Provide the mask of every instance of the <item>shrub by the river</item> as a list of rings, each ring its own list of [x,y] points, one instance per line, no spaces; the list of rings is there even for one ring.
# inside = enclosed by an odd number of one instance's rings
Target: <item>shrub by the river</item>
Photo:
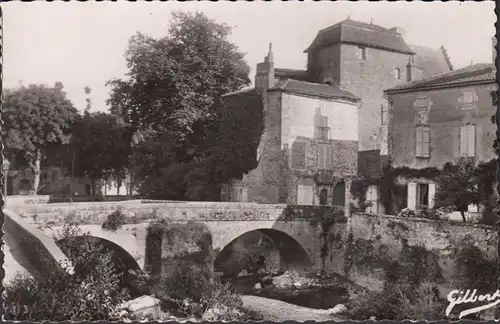
[[[194,267],[187,267],[183,268],[179,268],[169,280],[163,280],[153,289],[153,293],[156,297],[170,305],[168,310],[177,312],[181,315],[186,316],[192,316],[206,320],[214,321],[227,320],[261,320],[262,316],[259,313],[246,309],[243,305],[240,295],[233,292],[228,284],[223,284],[216,280],[211,280],[204,275],[203,270]]]
[[[57,236],[58,244],[72,262],[74,270],[72,276],[63,268],[47,275],[46,280],[38,281],[27,275],[19,275],[5,286],[5,315],[7,320],[16,320],[39,321],[47,320],[54,321],[77,321],[118,320],[116,309],[118,305],[129,298],[128,292],[120,287],[120,274],[114,264],[112,254],[104,250],[102,246],[91,240],[86,234],[82,234],[77,227],[68,224],[61,234]]]
[[[437,293],[436,286],[429,282],[422,282],[417,288],[413,287],[408,284],[402,283],[395,284],[385,288],[381,293],[377,293],[369,292],[356,297],[347,305],[349,312],[353,319],[358,320],[366,320],[374,317],[377,320],[403,320],[407,319],[416,320],[436,320],[445,319],[445,310],[446,306],[443,300],[438,298]]]

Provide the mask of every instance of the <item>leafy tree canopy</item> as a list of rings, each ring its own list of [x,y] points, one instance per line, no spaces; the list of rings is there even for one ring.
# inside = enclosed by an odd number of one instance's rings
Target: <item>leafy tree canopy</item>
[[[256,167],[256,151],[262,131],[263,108],[260,96],[256,96],[258,105],[251,101],[240,101],[241,105],[233,105],[234,112],[228,113],[221,101],[221,96],[249,84],[249,68],[238,48],[227,40],[232,28],[213,20],[200,13],[175,13],[167,36],[158,40],[138,33],[131,38],[126,55],[129,69],[127,79],[110,81],[111,95],[108,101],[112,113],[120,116],[136,130],[131,165],[135,175],[140,181],[140,193],[153,198],[212,200],[217,199],[221,183],[233,177],[238,177]],[[250,111],[247,106],[257,110]]]
[[[77,115],[77,111],[67,98],[61,83],[57,82],[52,88],[45,85],[31,85],[5,91],[3,108],[5,156],[17,166],[32,168],[35,174],[33,189],[36,193],[38,188],[41,162],[44,153],[50,146],[69,143],[71,136],[71,127]]]

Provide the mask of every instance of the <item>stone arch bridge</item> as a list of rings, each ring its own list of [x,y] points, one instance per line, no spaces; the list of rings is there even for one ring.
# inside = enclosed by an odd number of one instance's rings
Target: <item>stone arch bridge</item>
[[[330,207],[273,205],[246,203],[170,202],[154,201],[128,201],[122,202],[38,204],[31,205],[9,206],[10,210],[48,236],[53,237],[62,231],[65,224],[76,223],[82,231],[100,240],[106,246],[118,253],[129,268],[148,269],[148,251],[147,247],[148,229],[152,223],[165,222],[172,224],[181,224],[190,222],[201,223],[209,230],[212,238],[212,246],[216,257],[229,245],[244,234],[259,231],[279,246],[281,257],[289,263],[315,271],[321,267],[321,238],[322,224],[328,219],[336,219],[341,222],[344,218],[342,209]],[[110,231],[102,228],[102,224],[107,220],[109,215],[118,210],[125,216],[124,224],[116,230]]]

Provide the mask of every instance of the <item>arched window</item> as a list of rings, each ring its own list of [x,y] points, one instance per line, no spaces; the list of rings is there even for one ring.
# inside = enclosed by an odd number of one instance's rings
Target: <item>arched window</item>
[[[327,191],[326,189],[322,189],[320,193],[319,199],[320,201],[319,200],[320,205],[327,205]]]

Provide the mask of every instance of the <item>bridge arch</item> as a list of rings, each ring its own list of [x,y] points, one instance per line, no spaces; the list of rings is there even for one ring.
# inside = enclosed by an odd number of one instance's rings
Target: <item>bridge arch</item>
[[[302,239],[297,233],[297,229],[291,224],[287,222],[274,222],[270,224],[260,224],[260,222],[249,222],[233,229],[222,237],[214,239],[215,262],[214,266],[218,271],[223,266],[220,264],[229,259],[233,246],[237,241],[255,233],[259,233],[262,237],[270,240],[274,250],[279,251],[281,262],[287,266],[296,269],[310,269],[314,263],[314,256],[311,251],[304,243]]]
[[[101,237],[88,235],[78,235],[64,238],[56,241],[57,244],[66,255],[71,259],[71,252],[78,252],[77,248],[86,245],[91,248],[102,246],[104,252],[110,252],[115,269],[121,273],[120,283],[122,287],[129,289],[133,296],[141,294],[142,287],[139,286],[136,274],[141,273],[141,268],[133,256],[125,249],[116,243],[110,240]],[[76,271],[78,264],[74,264]],[[130,269],[134,272],[129,272]]]

